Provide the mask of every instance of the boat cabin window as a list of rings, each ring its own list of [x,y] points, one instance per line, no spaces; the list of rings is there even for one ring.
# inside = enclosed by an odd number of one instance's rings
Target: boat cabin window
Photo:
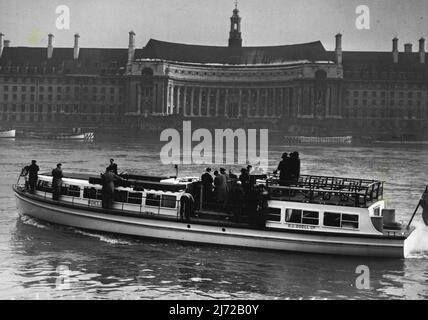
[[[273,208],[269,207],[268,209],[268,213],[267,220],[269,221],[273,221],[280,222],[281,220],[281,209],[277,208]]]
[[[161,195],[157,194],[155,194],[147,193],[146,200],[145,204],[148,206],[159,206],[160,204]]]
[[[50,193],[52,193],[52,183],[47,181],[39,180],[36,187],[36,190],[39,191]]]
[[[176,196],[170,195],[166,195],[154,194],[148,193],[146,197],[146,205],[151,206],[159,206],[167,208],[176,208]]]
[[[176,206],[176,196],[166,195],[162,195],[161,207],[171,208],[175,208]]]
[[[380,216],[380,207],[377,207],[373,209],[373,212],[374,216]]]
[[[325,212],[324,215],[324,222],[323,222],[325,226],[337,227],[348,228],[358,229],[359,225],[358,219],[358,215],[351,214],[335,213],[329,212]]]
[[[138,192],[129,192],[128,195],[128,203],[141,205],[142,203],[142,193]]]
[[[85,198],[94,199],[102,200],[102,190],[91,187],[85,187],[84,189],[84,193],[83,197]]]
[[[126,203],[128,198],[128,193],[127,191],[119,190],[115,190],[114,193],[114,200],[115,202],[119,202]]]
[[[320,212],[295,209],[286,209],[286,222],[293,223],[305,224],[310,225],[318,225],[319,223],[319,213]]]
[[[78,186],[71,185],[67,185],[63,184],[61,187],[61,195],[76,197],[80,197],[80,187]]]

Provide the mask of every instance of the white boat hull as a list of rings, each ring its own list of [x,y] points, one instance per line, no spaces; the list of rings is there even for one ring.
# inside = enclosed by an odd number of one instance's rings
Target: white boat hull
[[[11,130],[7,131],[0,131],[0,138],[15,138],[16,134],[16,130]]]
[[[272,250],[289,251],[325,254],[367,256],[404,258],[404,239],[397,239],[374,237],[344,236],[266,230],[208,225],[186,222],[123,216],[119,214],[115,215],[83,209],[66,207],[46,202],[35,200],[16,191],[17,207],[20,214],[30,216],[34,218],[52,223],[90,230],[104,232],[157,239],[230,246]]]

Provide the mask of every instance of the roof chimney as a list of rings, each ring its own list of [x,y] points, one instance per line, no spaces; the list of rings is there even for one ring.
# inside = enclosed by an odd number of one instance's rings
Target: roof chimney
[[[76,60],[77,60],[79,56],[79,45],[78,43],[80,35],[77,32],[74,36],[74,42],[73,59]]]
[[[128,63],[131,63],[134,58],[135,49],[135,45],[134,40],[135,33],[134,31],[130,31],[129,34],[129,38],[128,55]]]
[[[423,64],[425,63],[425,39],[423,38],[422,37],[419,41],[419,53],[420,63]]]
[[[405,53],[411,53],[412,51],[412,45],[411,43],[407,43],[404,45],[404,49]]]
[[[393,57],[393,63],[398,63],[398,38],[394,37],[396,38],[393,38],[392,43],[393,41],[393,47],[392,51]]]
[[[54,35],[53,34],[49,34],[48,37],[48,42],[47,55],[48,59],[51,59],[53,54],[53,39]]]
[[[3,40],[4,34],[0,32],[0,59],[2,56],[2,52],[4,47]]]
[[[10,40],[5,40],[3,41],[4,47],[5,48],[10,46]]]
[[[335,37],[336,39],[336,49],[335,47],[336,63],[339,65],[343,64],[342,63],[342,34],[338,33]]]

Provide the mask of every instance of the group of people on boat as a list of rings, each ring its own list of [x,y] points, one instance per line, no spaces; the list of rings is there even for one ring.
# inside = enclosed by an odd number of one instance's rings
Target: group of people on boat
[[[244,209],[246,209],[250,206],[257,207],[257,203],[252,203],[260,198],[256,195],[263,191],[259,190],[251,176],[253,169],[251,165],[249,165],[245,168],[241,168],[239,177],[230,170],[227,174],[225,167],[214,171],[213,175],[211,174],[212,170],[211,168],[207,168],[201,177],[203,207],[233,214],[235,220],[239,221]]]
[[[110,159],[110,163],[108,167],[106,167],[105,173],[101,174],[102,184],[102,208],[112,208],[114,197],[114,188],[115,190],[114,182],[123,179],[118,174],[118,167],[114,160],[115,159]],[[34,193],[37,184],[38,178],[39,167],[36,160],[32,160],[30,165],[25,166],[22,170],[20,176],[25,178],[25,187],[30,193]],[[58,200],[61,194],[62,180],[63,177],[62,164],[58,163],[51,173],[52,177],[52,200]]]
[[[297,183],[299,179],[300,175],[300,166],[301,168],[300,162],[299,153],[295,151],[289,154],[285,152],[282,155],[282,159],[279,164],[277,168],[274,172],[274,174],[277,174],[279,170],[279,182],[280,186],[286,186]]]

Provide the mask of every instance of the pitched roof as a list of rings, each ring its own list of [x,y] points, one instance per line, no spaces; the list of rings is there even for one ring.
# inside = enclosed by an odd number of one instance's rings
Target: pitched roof
[[[115,73],[122,67],[126,66],[128,55],[128,49],[92,48],[79,48],[79,56],[77,60],[73,60],[73,48],[54,48],[52,58],[47,59],[47,47],[5,47],[2,56],[0,59],[0,66],[3,67],[28,67],[31,69],[37,68],[39,73],[41,68],[53,69],[53,66],[56,70],[61,69],[64,73],[91,74],[99,74],[107,71],[107,73]],[[136,51],[138,53],[141,49]]]
[[[360,64],[369,65],[380,65],[384,66],[391,65],[395,65],[393,62],[393,56],[391,51],[387,52],[370,51],[343,51],[343,66]],[[404,52],[399,52],[398,63],[399,66],[407,67],[412,66],[420,66],[419,57],[419,53],[417,52],[408,53]],[[330,59],[334,59],[335,55],[334,50],[329,52]]]
[[[211,46],[193,45],[167,42],[151,39],[140,53],[135,56],[136,59],[156,59],[192,63],[234,64],[270,64],[301,60],[317,61],[324,60],[328,60],[328,54],[320,41],[315,42],[291,45],[259,47],[231,47]]]

